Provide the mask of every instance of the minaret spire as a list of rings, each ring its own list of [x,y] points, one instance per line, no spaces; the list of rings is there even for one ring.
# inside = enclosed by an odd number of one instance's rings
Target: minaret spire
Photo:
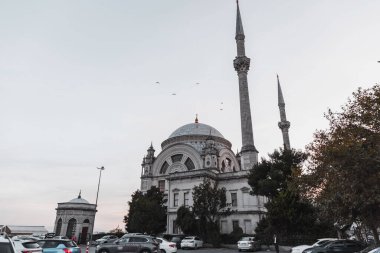
[[[240,113],[241,119],[242,142],[241,155],[242,159],[241,166],[243,170],[247,170],[251,169],[253,165],[257,163],[258,159],[258,152],[254,145],[251,114],[249,96],[247,75],[250,65],[250,59],[245,56],[245,37],[241,17],[239,5],[238,0],[237,2],[236,32],[235,38],[237,46],[237,56],[234,60],[234,67],[237,72],[239,80]]]
[[[286,118],[285,104],[281,88],[278,74],[277,76],[278,92],[278,103],[280,114],[280,121],[278,124],[278,125],[282,132],[284,149],[286,150],[290,150],[291,149],[290,144],[289,134],[288,132],[290,127],[290,123]]]

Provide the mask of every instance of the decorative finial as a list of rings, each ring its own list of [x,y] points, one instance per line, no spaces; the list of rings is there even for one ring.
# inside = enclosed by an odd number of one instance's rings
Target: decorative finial
[[[195,123],[198,123],[198,114],[196,114]]]
[[[78,199],[82,198],[81,197],[81,189],[78,196]]]

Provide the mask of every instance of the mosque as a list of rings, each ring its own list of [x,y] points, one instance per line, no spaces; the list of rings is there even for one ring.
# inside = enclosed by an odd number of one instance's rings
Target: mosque
[[[247,75],[250,65],[250,59],[245,54],[245,38],[238,2],[237,5],[236,28],[235,38],[237,47],[237,56],[232,63],[238,75],[242,143],[241,151],[235,154],[231,149],[232,144],[215,128],[200,122],[197,117],[194,123],[187,124],[176,129],[161,145],[162,151],[156,156],[152,144],[142,162],[141,185],[141,191],[145,192],[153,186],[158,187],[165,195],[167,199],[167,233],[182,233],[176,223],[176,212],[181,205],[191,207],[193,203],[192,196],[193,187],[202,183],[205,178],[217,181],[219,186],[226,189],[227,199],[235,213],[220,220],[220,227],[221,233],[231,233],[234,227],[240,226],[245,234],[253,234],[257,223],[266,212],[264,205],[266,201],[265,197],[251,195],[247,179],[248,172],[258,161],[258,152],[254,144]],[[285,149],[290,149],[290,145],[288,131],[291,124],[286,120],[285,105],[278,78],[278,104],[280,111],[280,121],[278,125],[282,132]]]
[[[220,227],[221,233],[230,233],[237,226],[241,227],[246,234],[253,234],[258,222],[266,211],[264,205],[267,199],[262,196],[254,196],[250,194],[250,187],[247,181],[247,175],[254,164],[258,163],[258,152],[254,144],[252,126],[251,110],[250,106],[247,77],[251,59],[245,55],[245,37],[238,2],[237,4],[236,27],[235,37],[237,48],[237,55],[233,62],[234,67],[237,73],[239,82],[240,111],[242,142],[241,151],[235,154],[231,149],[231,143],[215,128],[200,122],[197,117],[194,123],[187,124],[176,129],[161,145],[162,151],[156,156],[152,144],[143,159],[141,177],[141,191],[145,192],[153,186],[157,186],[165,195],[167,199],[167,233],[181,233],[175,221],[177,209],[182,205],[191,207],[193,203],[192,196],[193,187],[202,183],[205,178],[217,181],[219,186],[226,189],[227,199],[235,213],[220,220]],[[278,103],[281,121],[277,124],[281,130],[285,149],[290,149],[289,135],[288,131],[291,124],[286,120],[285,105],[279,80],[277,75],[278,93]]]

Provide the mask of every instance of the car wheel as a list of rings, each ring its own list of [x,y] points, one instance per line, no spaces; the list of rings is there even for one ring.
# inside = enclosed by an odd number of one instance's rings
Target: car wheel
[[[243,250],[239,249],[237,250],[240,252]]]
[[[162,253],[166,253],[166,251],[162,249],[160,249],[160,252]]]
[[[101,253],[107,253],[109,252],[105,249],[102,249],[98,252]]]
[[[197,245],[196,243],[194,248],[195,250],[198,249]]]
[[[140,251],[140,253],[150,253],[150,251],[146,249],[142,249],[144,250]]]

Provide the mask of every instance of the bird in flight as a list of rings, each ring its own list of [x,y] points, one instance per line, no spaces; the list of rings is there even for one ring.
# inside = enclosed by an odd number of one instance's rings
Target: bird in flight
[[[176,95],[176,93],[172,93],[172,95]]]
[[[160,82],[158,81],[156,81],[155,84],[160,84]]]
[[[201,83],[197,82],[196,85],[199,85]]]

